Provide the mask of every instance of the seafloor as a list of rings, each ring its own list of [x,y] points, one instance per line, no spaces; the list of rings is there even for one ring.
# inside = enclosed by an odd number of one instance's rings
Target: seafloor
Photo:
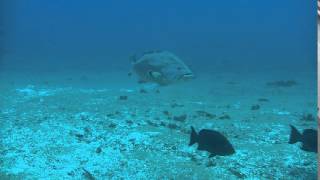
[[[300,131],[306,128],[317,128],[316,111],[317,105],[315,77],[307,73],[272,73],[268,74],[246,73],[222,73],[200,74],[191,82],[154,89],[136,84],[134,79],[127,77],[125,72],[117,73],[82,74],[77,73],[63,74],[56,73],[48,74],[33,74],[2,72],[0,85],[1,153],[0,166],[1,172],[0,179],[148,179],[307,179],[317,179],[317,161],[315,153],[302,151],[299,143],[292,145],[288,144],[290,130],[289,124],[295,125]],[[208,153],[197,151],[195,146],[188,147],[191,124],[198,130],[205,128],[217,130],[224,134],[235,147],[236,153],[230,156],[218,156],[208,159]]]

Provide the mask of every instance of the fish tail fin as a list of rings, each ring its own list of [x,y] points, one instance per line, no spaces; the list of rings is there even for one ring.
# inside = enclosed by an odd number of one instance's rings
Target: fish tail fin
[[[290,137],[289,142],[289,144],[293,144],[297,142],[301,141],[301,136],[302,136],[300,132],[292,125],[290,125],[291,129]]]
[[[189,146],[190,146],[196,143],[197,141],[198,134],[197,133],[194,128],[194,127],[191,126],[191,130],[190,141]]]

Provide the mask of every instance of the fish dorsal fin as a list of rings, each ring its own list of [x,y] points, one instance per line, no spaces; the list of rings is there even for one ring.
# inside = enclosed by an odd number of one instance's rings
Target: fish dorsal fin
[[[194,128],[194,127],[191,126],[191,132],[189,146],[190,146],[196,143],[197,141],[198,134],[197,133]]]
[[[302,136],[300,132],[292,125],[290,125],[291,129],[290,139],[289,140],[289,144],[293,144],[297,142],[301,141],[301,136]]]

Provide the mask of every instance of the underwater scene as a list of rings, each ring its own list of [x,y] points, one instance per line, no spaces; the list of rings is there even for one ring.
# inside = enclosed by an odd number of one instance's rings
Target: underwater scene
[[[317,121],[317,3],[313,0],[252,1],[248,0],[220,1],[192,1],[166,0],[158,1],[136,0],[110,1],[60,0],[51,1],[31,0],[2,0],[0,4],[0,77],[0,180],[64,179],[87,180],[124,179],[192,179],[197,180],[222,179],[254,179],[317,180]]]

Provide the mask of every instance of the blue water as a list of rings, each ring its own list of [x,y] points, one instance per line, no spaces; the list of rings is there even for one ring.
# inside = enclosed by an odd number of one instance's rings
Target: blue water
[[[316,47],[316,4],[312,0],[254,1],[245,0],[237,1],[205,1],[199,2],[174,0],[156,1],[101,1],[89,2],[81,0],[77,1],[43,1],[39,0],[21,1],[14,0],[3,3],[6,9],[5,14],[6,25],[4,26],[7,54],[8,58],[4,60],[5,67],[22,68],[31,68],[37,70],[63,68],[82,68],[88,70],[101,69],[106,72],[109,68],[128,66],[128,57],[133,54],[155,49],[173,51],[186,61],[199,69],[215,70],[216,63],[228,62],[230,68],[242,68],[250,66],[251,69],[262,69],[267,67],[273,69],[285,68],[293,71],[300,70],[308,70],[315,71]]]
[[[157,1],[139,0],[111,0],[107,1],[63,0],[46,1],[42,0],[0,0],[0,123],[1,129],[0,155],[0,179],[216,179],[317,179],[317,153],[303,150],[302,143],[289,144],[290,125],[294,125],[301,133],[306,129],[317,129],[317,3],[313,0],[280,0],[256,1],[252,0],[204,1],[161,0]],[[195,73],[195,78],[186,82],[160,86],[153,84],[139,84],[137,76],[127,77],[132,70],[131,57],[151,50],[166,50],[178,56]],[[224,135],[234,147],[235,154],[208,158],[208,152],[198,150],[196,145],[189,146],[190,126],[194,126],[197,132],[203,129],[215,130]]]

